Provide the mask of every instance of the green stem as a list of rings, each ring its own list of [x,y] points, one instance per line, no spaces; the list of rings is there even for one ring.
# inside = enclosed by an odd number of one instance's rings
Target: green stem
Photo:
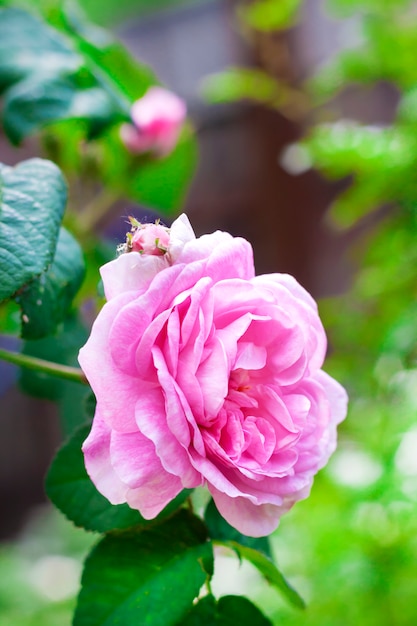
[[[0,359],[19,366],[49,374],[57,377],[87,385],[88,382],[84,374],[80,368],[72,367],[48,361],[27,355],[8,351],[0,348]]]
[[[109,210],[121,196],[117,192],[104,188],[90,203],[85,206],[82,212],[79,216],[78,221],[79,228],[82,234],[94,233],[102,218],[107,214]]]

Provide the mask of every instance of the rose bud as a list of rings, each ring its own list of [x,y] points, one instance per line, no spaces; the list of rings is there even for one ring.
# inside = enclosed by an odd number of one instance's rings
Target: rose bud
[[[136,154],[151,152],[159,157],[167,156],[176,146],[186,115],[186,106],[184,101],[173,93],[161,87],[154,86],[149,88],[145,95],[136,101],[131,107],[131,117],[133,124],[123,124],[120,129],[121,139],[129,151]]]

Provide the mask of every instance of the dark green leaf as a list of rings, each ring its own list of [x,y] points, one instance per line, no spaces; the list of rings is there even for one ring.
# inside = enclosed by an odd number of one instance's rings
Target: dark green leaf
[[[84,277],[85,270],[81,248],[74,238],[62,227],[59,236],[54,260],[48,271],[43,274],[29,285],[16,299],[22,309],[22,337],[26,339],[37,339],[54,333],[57,325],[63,321],[80,286]]]
[[[115,82],[101,81],[102,71],[99,67],[90,67],[89,58],[78,52],[70,37],[57,31],[29,13],[14,9],[2,9],[0,13],[0,89],[6,90],[3,112],[5,130],[11,141],[17,144],[26,136],[48,124],[66,119],[75,119],[84,122],[87,136],[92,137],[100,133],[104,127],[126,117],[128,112],[125,103],[121,102]]]
[[[61,26],[71,38],[75,47],[82,56],[86,64],[97,78],[103,88],[119,94],[121,107],[128,115],[131,104],[145,93],[150,86],[157,83],[155,75],[149,67],[138,63],[126,49],[105,30],[100,28],[95,25],[89,24],[80,8],[74,5],[65,5],[61,13]]]
[[[181,621],[181,626],[272,626],[270,620],[266,618],[256,606],[246,598],[241,596],[225,596],[220,598],[217,602],[213,596],[209,595],[201,599],[191,610],[184,620]]]
[[[107,125],[121,117],[114,99],[100,88],[95,86],[83,89],[79,87],[73,77],[50,76],[38,73],[34,76],[18,83],[8,90],[4,101],[3,122],[5,131],[12,142],[17,144],[28,135],[49,124],[66,119],[75,119],[86,122],[86,134],[93,136],[97,134]]]
[[[39,159],[32,159],[23,162],[13,168],[0,164],[0,301],[9,298],[36,276],[42,273],[53,259],[60,225],[66,204],[67,193],[65,182],[59,169],[51,162]]]
[[[141,516],[138,511],[131,509],[127,504],[113,505],[97,491],[87,474],[81,449],[82,444],[88,435],[91,426],[89,424],[80,427],[58,452],[47,475],[46,484],[46,490],[49,497],[55,505],[59,509],[78,526],[82,526],[88,530],[104,532],[116,529],[124,529],[139,525],[143,526],[155,524],[155,520],[148,521]],[[162,519],[176,510],[185,500],[189,496],[190,490],[184,490],[160,513],[157,519]]]
[[[218,604],[218,612],[220,619],[219,626],[225,626],[229,624],[239,624],[239,626],[271,626],[270,620],[266,618],[256,606],[245,597],[235,596],[224,596],[219,599]]]
[[[55,334],[38,340],[27,340],[24,345],[23,354],[62,364],[72,366],[78,366],[77,354],[80,348],[85,342],[88,336],[87,330],[75,315],[71,315],[64,321]],[[68,392],[80,398],[80,394],[84,397],[86,389],[78,383],[62,380],[48,374],[34,370],[22,369],[20,383],[24,392],[37,397],[46,398],[51,400],[60,401],[65,394],[67,387],[72,391]],[[82,415],[79,424],[86,421]]]
[[[42,69],[48,71],[50,75],[65,74],[75,72],[82,62],[81,57],[72,50],[61,35],[46,25],[36,17],[25,11],[13,8],[2,8],[0,12],[0,91],[17,82],[27,77],[32,76]]]
[[[58,400],[59,414],[61,425],[61,431],[65,437],[69,436],[82,425],[86,424],[86,421],[90,422],[92,417],[90,414],[89,406],[91,401],[91,394],[88,387],[69,381],[62,381],[61,392]]]
[[[193,606],[189,612],[181,621],[181,626],[215,626],[218,624],[217,617],[218,617],[217,610],[217,604],[216,599],[211,594],[200,599],[197,604]]]
[[[57,402],[59,406],[59,413],[61,421],[61,427],[64,435],[68,435],[85,422],[90,416],[85,407],[86,398],[91,394],[87,387],[76,382],[61,379],[36,370],[22,369],[20,373],[20,385],[24,392],[37,397],[46,398]],[[64,320],[63,324],[59,326],[55,334],[36,340],[28,340],[24,342],[23,354],[66,365],[78,367],[77,357],[80,347],[87,341],[88,334],[86,329],[76,315],[71,315]]]
[[[130,626],[134,625],[171,626],[179,624],[206,580],[212,573],[213,561],[212,546],[206,539],[205,526],[187,511],[183,510],[164,523],[140,532],[128,532],[105,537],[92,552],[87,559],[82,579],[82,585],[74,620],[74,626]]]
[[[264,555],[256,550],[239,544],[234,541],[219,541],[217,540],[213,542],[233,549],[241,559],[245,559],[254,565],[267,581],[281,591],[288,601],[298,608],[305,608],[305,603],[293,587],[289,584],[273,562]]]
[[[212,539],[217,539],[225,541],[231,540],[244,546],[250,547],[261,552],[271,558],[271,551],[269,541],[267,537],[253,538],[242,534],[230,525],[219,513],[214,503],[213,499],[211,499],[205,511],[204,517],[207,526],[209,530],[209,534]]]
[[[84,401],[84,412],[86,416],[86,418],[91,422],[93,418],[95,413],[96,407],[97,402],[96,401],[95,395],[91,392],[86,397]]]

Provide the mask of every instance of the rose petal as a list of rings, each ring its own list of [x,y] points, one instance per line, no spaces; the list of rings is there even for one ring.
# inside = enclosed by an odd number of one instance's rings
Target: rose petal
[[[138,432],[125,434],[113,431],[111,436],[110,449],[111,462],[115,472],[122,482],[131,487],[125,498],[131,507],[137,508],[145,519],[150,519],[156,516],[183,488],[180,478],[166,472],[163,468],[156,454],[154,444]]]
[[[106,299],[108,301],[125,292],[131,291],[136,292],[136,295],[143,292],[149,285],[152,280],[158,273],[169,265],[168,260],[165,255],[161,256],[142,255],[138,252],[131,252],[129,253],[121,254],[118,258],[104,265],[100,268],[100,272],[103,282]]]
[[[156,476],[142,487],[137,489],[130,489],[127,494],[126,500],[130,507],[139,510],[142,516],[146,519],[154,519],[182,490],[182,485],[180,480],[176,477],[167,473]]]
[[[185,214],[181,214],[172,224],[170,231],[170,239],[168,253],[171,263],[176,263],[185,245],[189,242],[195,240],[195,235],[188,218]]]
[[[165,470],[170,473],[181,477],[183,486],[193,488],[201,483],[201,478],[190,464],[189,457],[185,445],[191,441],[189,426],[177,394],[172,379],[160,363],[160,370],[159,374],[165,390],[165,399],[160,388],[156,387],[150,387],[145,389],[135,407],[135,414],[137,425],[141,433],[153,442],[157,454]]]
[[[207,358],[203,361],[198,369],[196,376],[201,389],[204,400],[205,415],[210,418],[216,415],[222,406],[227,395],[228,388],[229,372],[227,358],[223,346],[217,338],[211,342],[210,349]]]
[[[227,233],[217,231],[209,235],[205,235],[197,239],[187,243],[177,261],[188,265],[196,261],[205,260],[205,275],[209,276],[216,281],[231,278],[240,278],[249,279],[254,276],[253,253],[251,246],[247,241],[241,238],[234,238]]]
[[[333,423],[338,424],[345,419],[347,414],[348,400],[348,396],[346,390],[334,379],[322,370],[316,373],[315,378],[323,388],[328,399],[331,411],[331,419]]]
[[[82,449],[84,456],[86,469],[88,474],[100,493],[101,493],[113,504],[118,504],[126,502],[126,496],[129,488],[117,476],[111,464],[110,457],[110,448],[111,430],[100,416],[99,406],[97,406],[96,412],[90,433],[83,444]]]
[[[115,317],[124,305],[128,305],[134,296],[131,291],[116,297],[104,306],[93,326],[89,339],[79,353],[78,360],[100,404],[101,410],[101,416],[109,426],[123,432],[130,432],[136,428],[136,423],[134,417],[134,407],[141,390],[136,377],[128,375],[116,367],[109,348],[109,333]]]
[[[279,506],[271,504],[255,505],[248,499],[244,497],[239,497],[231,498],[210,486],[208,487],[212,495],[217,508],[226,521],[244,535],[255,537],[259,537],[268,535],[275,530],[278,525],[280,517],[291,508],[292,504]]]
[[[166,473],[163,469],[156,453],[154,444],[142,434],[138,431],[133,433],[120,433],[112,430],[110,438],[110,455],[113,468],[122,482],[132,488],[142,487],[147,481],[152,480],[153,476]]]

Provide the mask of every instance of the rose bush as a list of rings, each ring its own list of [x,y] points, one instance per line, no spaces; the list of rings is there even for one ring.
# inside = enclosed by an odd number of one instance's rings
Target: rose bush
[[[196,239],[185,215],[174,221],[162,255],[153,226],[140,228],[141,251],[126,252],[101,269],[107,301],[94,324],[89,339],[78,357],[98,401],[91,432],[83,447],[87,471],[100,492],[115,504],[126,502],[147,518],[153,518],[183,489],[206,484],[219,511],[228,522],[244,534],[261,537],[275,529],[282,514],[310,491],[314,475],[327,461],[336,444],[336,425],[345,417],[347,401],[345,390],[321,369],[326,351],[326,337],[313,299],[290,275],[278,274],[254,276],[252,248],[247,241],[219,231]]]

